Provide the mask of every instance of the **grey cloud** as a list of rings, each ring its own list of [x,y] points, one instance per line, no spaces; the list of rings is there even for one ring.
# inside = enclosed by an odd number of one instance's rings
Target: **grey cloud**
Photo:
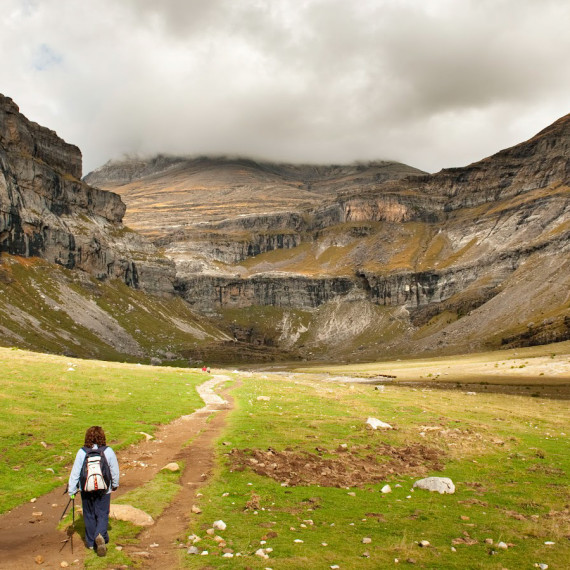
[[[568,111],[570,36],[565,29],[570,17],[570,4],[564,0],[440,0],[420,3],[415,0],[184,0],[100,0],[81,5],[73,0],[7,1],[7,27],[0,41],[0,49],[7,54],[1,90],[13,98],[31,118],[57,130],[63,137],[83,148],[86,171],[125,153],[212,153],[253,154],[271,159],[329,162],[392,158],[429,170],[468,163],[528,137]],[[41,59],[42,45],[50,48]]]

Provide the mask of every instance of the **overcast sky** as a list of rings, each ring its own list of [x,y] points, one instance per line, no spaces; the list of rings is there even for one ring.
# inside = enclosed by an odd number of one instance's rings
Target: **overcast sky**
[[[2,15],[0,39],[0,93],[12,97],[26,117],[52,129],[83,151],[84,173],[125,154],[236,154],[282,161],[337,163],[357,160],[394,159],[434,173],[444,167],[465,165],[526,139],[570,111],[570,0],[88,0],[0,0]]]

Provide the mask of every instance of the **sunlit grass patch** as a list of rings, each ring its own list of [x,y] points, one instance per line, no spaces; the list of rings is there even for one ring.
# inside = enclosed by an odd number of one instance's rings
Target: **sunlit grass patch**
[[[0,476],[2,483],[0,494],[0,513],[60,485],[64,487],[77,449],[81,447],[86,429],[92,425],[102,425],[106,432],[109,445],[118,450],[144,437],[139,432],[153,433],[156,426],[193,411],[203,405],[194,387],[204,379],[198,373],[183,369],[143,366],[73,359],[0,348],[0,365],[4,371],[0,379],[0,389],[4,397],[0,401]]]
[[[570,470],[568,439],[563,434],[564,417],[568,426],[568,409],[562,402],[496,394],[475,395],[389,386],[380,392],[370,385],[316,381],[302,374],[288,376],[283,374],[243,378],[242,386],[233,392],[237,406],[230,416],[218,449],[220,467],[196,500],[204,512],[194,516],[189,530],[203,539],[194,545],[209,552],[209,556],[186,555],[187,568],[201,568],[205,562],[212,568],[235,568],[237,552],[241,554],[238,566],[273,569],[327,567],[337,564],[342,568],[382,568],[413,561],[424,568],[458,568],[521,567],[531,561],[562,565],[570,553],[566,538],[570,533],[566,506],[570,497],[564,482]],[[451,477],[457,488],[452,496],[411,489],[418,477],[401,465],[382,480],[336,486],[324,476],[317,484],[292,484],[293,476],[270,477],[271,461],[279,463],[281,452],[322,458],[322,463],[346,453],[346,457],[366,457],[370,450],[400,449],[417,444],[441,452],[441,465],[428,467],[428,475]],[[225,521],[228,529],[219,533],[235,556],[231,559],[222,558],[222,549],[204,532],[219,518]],[[375,417],[392,425],[394,429],[382,431],[366,428],[366,418]],[[314,469],[314,463],[297,462],[292,470]],[[272,548],[265,560],[254,554],[260,548]],[[370,458],[370,466],[387,460],[381,454]],[[247,459],[241,464],[234,461],[237,450]],[[507,551],[496,547],[501,540],[508,545]],[[548,540],[556,542],[554,549],[543,545]],[[424,539],[431,544],[423,549],[418,543]],[[389,484],[391,493],[381,492]]]

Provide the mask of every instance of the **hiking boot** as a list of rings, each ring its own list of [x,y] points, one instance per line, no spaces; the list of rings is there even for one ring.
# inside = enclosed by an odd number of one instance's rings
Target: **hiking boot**
[[[102,557],[106,556],[107,551],[107,547],[104,539],[101,534],[98,534],[95,540],[95,548],[96,552],[99,557]]]

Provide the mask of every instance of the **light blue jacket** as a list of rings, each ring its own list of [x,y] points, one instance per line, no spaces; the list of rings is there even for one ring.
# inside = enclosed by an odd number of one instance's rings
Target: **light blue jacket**
[[[68,493],[71,497],[81,490],[79,487],[79,481],[82,467],[87,453],[81,447],[77,453],[73,467],[69,477],[68,488]],[[111,485],[106,494],[112,493],[112,488],[117,488],[119,485],[119,465],[115,453],[111,447],[106,447],[104,453],[110,468],[112,480]],[[95,443],[93,446],[94,449],[99,448]]]

